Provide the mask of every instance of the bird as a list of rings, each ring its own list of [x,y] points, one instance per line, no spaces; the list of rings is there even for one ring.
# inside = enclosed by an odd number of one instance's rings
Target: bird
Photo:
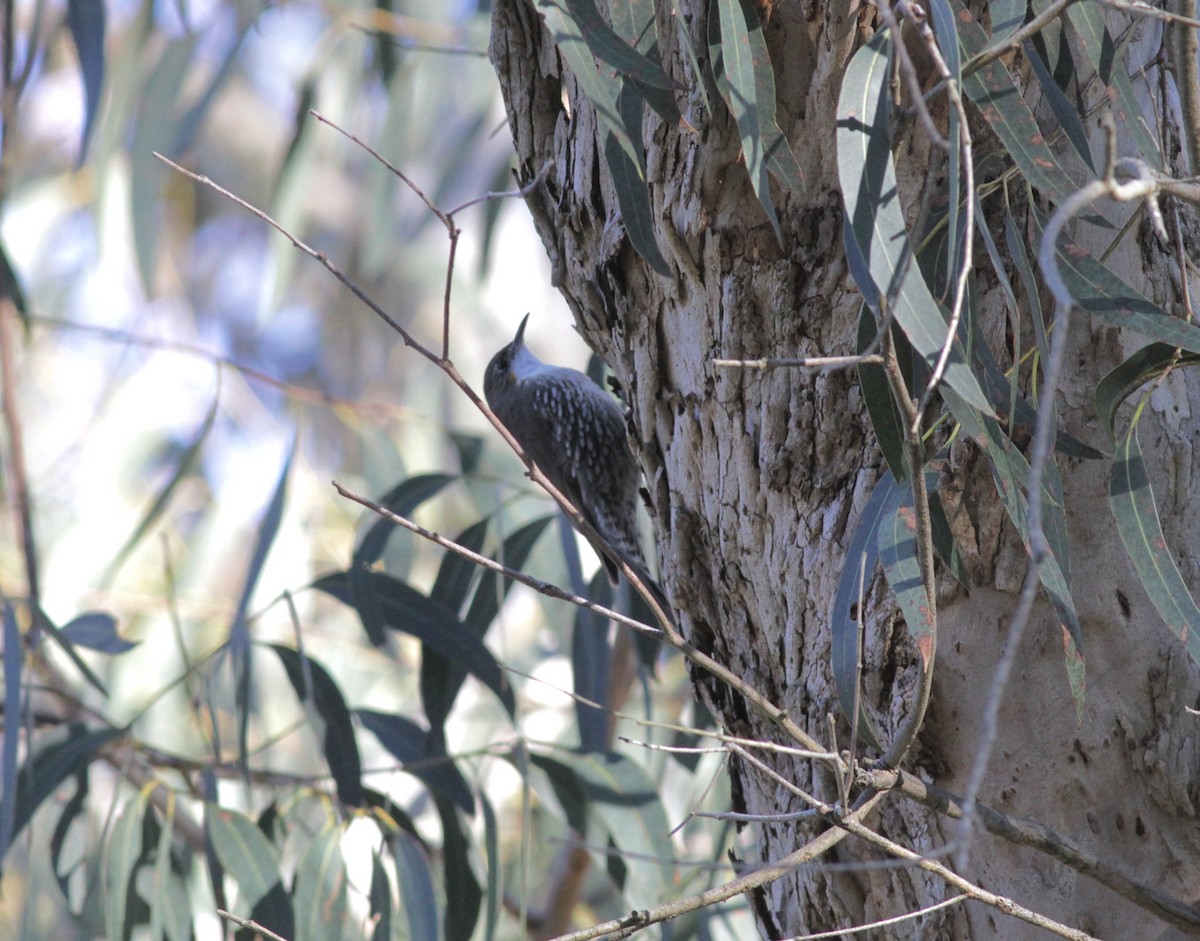
[[[661,590],[649,575],[638,537],[637,518],[640,474],[629,445],[623,409],[616,399],[579,370],[544,363],[528,349],[523,338],[529,317],[526,313],[513,340],[494,355],[485,371],[484,392],[488,405],[550,482],[572,503],[603,540],[603,546],[588,537],[615,587],[622,561],[634,569],[647,586],[661,596]]]

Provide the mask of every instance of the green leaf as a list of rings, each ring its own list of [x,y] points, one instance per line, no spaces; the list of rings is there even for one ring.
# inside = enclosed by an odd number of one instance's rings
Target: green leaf
[[[859,385],[880,450],[893,476],[903,480],[907,473],[904,455],[904,431],[901,417],[893,397],[883,364],[861,363],[858,367]],[[877,336],[877,326],[869,306],[864,302],[860,311],[857,339],[857,354],[864,354]]]
[[[608,9],[614,32],[625,42],[642,54],[657,68],[662,69],[658,42],[655,3],[651,0],[609,0]],[[650,85],[630,75],[632,88],[659,113],[667,124],[673,127],[679,126],[682,119],[670,88]],[[640,139],[640,132],[634,138]],[[627,86],[626,93],[632,90]],[[672,87],[678,87],[672,82]]]
[[[608,618],[584,608],[576,608],[572,632],[571,651],[573,690],[578,698],[574,703],[581,750],[586,753],[608,751],[609,713],[603,708],[598,708],[582,701],[584,699],[604,705],[608,704],[611,660],[611,646],[608,635]],[[595,574],[586,593],[589,598],[602,606],[612,607],[613,589],[602,566]]]
[[[660,64],[650,59],[627,43],[610,27],[597,8],[594,0],[565,0],[567,15],[573,19],[594,55],[621,73],[648,86],[671,90],[676,85],[663,70]],[[539,10],[547,6],[554,5],[551,0],[538,0]]]
[[[843,714],[850,720],[858,694],[858,683],[861,667],[859,627],[857,614],[860,602],[860,574],[862,590],[868,591],[879,556],[878,536],[882,522],[903,502],[906,488],[899,485],[891,473],[884,471],[867,502],[852,533],[833,602],[831,626],[831,670]],[[864,744],[882,751],[878,738],[865,710],[860,710],[858,735]]]
[[[286,496],[287,482],[296,450],[297,438],[293,437],[269,503],[260,521],[255,547],[245,574],[244,583],[229,633],[228,648],[234,675],[236,706],[238,710],[238,747],[239,763],[245,773],[248,768],[248,729],[250,709],[251,657],[249,626],[247,617],[252,598],[271,546],[281,523]]]
[[[487,868],[486,903],[484,941],[493,941],[498,923],[502,896],[500,882],[500,875],[502,863],[499,847],[499,828],[495,812],[485,795],[481,792],[479,799],[484,825],[484,846]]]
[[[391,841],[401,898],[401,906],[408,924],[410,938],[434,941],[442,937],[438,914],[435,889],[427,855],[419,840],[405,832],[397,832]]]
[[[331,826],[316,837],[300,858],[293,887],[293,902],[295,913],[295,926],[294,941],[324,941],[345,937],[346,921],[346,872],[340,848],[341,827]]]
[[[130,208],[135,254],[142,283],[149,296],[155,296],[157,254],[162,242],[160,238],[162,202],[163,165],[153,156],[156,151],[172,157],[178,119],[177,111],[184,81],[192,71],[192,56],[200,33],[193,33],[170,43],[142,85],[129,153],[132,163],[130,170]]]
[[[475,798],[463,774],[451,759],[430,762],[429,733],[414,722],[400,715],[361,709],[354,712],[365,727],[374,734],[387,751],[401,762],[401,769],[417,778],[432,792],[452,802],[468,815],[474,814]]]
[[[389,941],[392,937],[392,895],[390,881],[378,853],[372,851],[372,874],[368,897],[368,911],[369,919],[374,925],[370,941]],[[434,934],[427,937],[436,938],[436,917],[434,924]],[[413,938],[426,937],[420,934],[412,934]],[[432,886],[430,888],[432,900]]]
[[[117,632],[117,621],[112,615],[102,612],[88,612],[78,616],[60,628],[62,636],[76,646],[109,654],[121,654],[136,647],[137,643],[128,641],[120,637]]]
[[[69,777],[83,774],[101,748],[124,734],[124,730],[110,728],[91,731],[78,723],[70,727],[66,738],[44,745],[29,757],[17,773],[12,828],[9,846],[15,841],[40,805],[56,791],[60,784]]]
[[[478,636],[469,631],[450,609],[436,602],[395,578],[378,572],[367,572],[364,581],[377,600],[385,626],[414,636],[477,678],[496,694],[510,716],[515,715],[515,702],[512,690],[499,664]],[[354,605],[356,601],[348,574],[341,572],[327,575],[314,582],[313,587],[329,594],[348,605]]]
[[[1116,444],[1116,413],[1123,401],[1145,383],[1156,379],[1172,365],[1192,365],[1200,363],[1200,353],[1184,352],[1169,344],[1155,343],[1142,348],[1133,354],[1103,377],[1095,391],[1095,410],[1111,446]]]
[[[442,560],[433,586],[430,591],[430,598],[456,611],[460,611],[464,606],[469,593],[471,582],[479,568],[473,561],[455,552],[447,551]],[[476,553],[481,551],[488,531],[490,519],[484,518],[457,535],[452,541]]]
[[[482,900],[482,893],[469,860],[469,845],[455,809],[451,803],[440,798],[435,798],[435,805],[442,823],[443,837],[443,884],[446,888],[447,896],[444,919],[444,932],[446,941],[469,941],[477,924]]]
[[[362,769],[349,711],[339,687],[321,664],[291,648],[278,644],[269,644],[278,656],[299,699],[304,702],[308,693],[308,680],[311,679],[312,706],[315,712],[314,729],[321,737],[323,753],[335,783],[339,800],[349,807],[361,807],[363,800],[361,777]]]
[[[478,636],[482,637],[497,615],[501,601],[511,589],[512,582],[493,572],[485,571],[477,586],[465,620],[466,625]],[[555,519],[558,514],[551,514],[536,519],[520,528],[504,539],[500,549],[493,558],[511,569],[518,570],[523,568],[534,546],[551,521]]]
[[[130,554],[158,521],[181,482],[186,479],[194,467],[214,423],[220,398],[219,392],[214,395],[208,412],[196,434],[180,454],[174,472],[154,498],[131,533],[108,566],[101,580],[102,585],[109,586]]]
[[[1027,6],[1027,0],[989,0],[988,7],[990,16],[991,32],[991,45],[998,45],[1023,25]]]
[[[1060,127],[1075,150],[1093,173],[1097,173],[1085,129],[1077,111],[1057,84],[1032,42],[1025,42],[1022,46],[1022,50],[1030,64],[1046,99]]]
[[[150,933],[154,941],[159,941],[170,933],[171,938],[178,936],[178,920],[190,912],[186,888],[178,878],[173,875],[171,868],[171,853],[176,801],[172,798],[167,801],[167,808],[155,848],[150,897],[156,901],[151,907]],[[182,901],[182,905],[163,903],[169,901],[173,903]]]
[[[99,108],[104,79],[106,16],[103,0],[67,0],[67,24],[78,55],[85,94],[84,123],[77,166],[83,165]]]
[[[899,199],[890,145],[887,87],[890,42],[884,29],[856,53],[843,79],[838,108],[837,134],[839,171],[846,208],[846,240],[849,267],[867,303],[879,319],[881,298],[889,298],[890,310],[912,344],[932,368],[948,338],[948,326],[914,259]],[[990,415],[991,407],[956,340],[942,381],[980,411]]]
[[[432,473],[412,477],[402,481],[376,502],[398,516],[409,517],[417,507],[437,495],[457,478],[448,474]],[[353,561],[356,566],[370,567],[382,557],[389,537],[398,528],[392,521],[371,515],[374,521],[355,549]]]
[[[1081,308],[1105,323],[1130,329],[1151,339],[1179,347],[1191,353],[1200,353],[1200,326],[1172,317],[1120,278],[1070,239],[1061,238],[1057,253],[1060,272],[1072,296]],[[1043,237],[1044,219],[1036,210],[1033,216],[1038,241]]]
[[[529,755],[529,762],[544,772],[553,790],[554,795],[563,811],[569,826],[576,834],[586,834],[588,830],[588,802],[582,785],[572,765],[543,754],[533,753]],[[519,763],[519,755],[507,755],[514,762],[518,771],[524,773]]]
[[[964,79],[964,90],[979,108],[983,118],[997,135],[1026,179],[1045,196],[1059,204],[1080,185],[1061,165],[1046,141],[1011,74],[1001,61],[996,60],[975,71]],[[969,58],[985,50],[988,41],[985,33],[960,0],[947,0],[952,6],[963,51]]]
[[[279,871],[279,853],[253,821],[236,811],[208,803],[205,816],[206,833],[211,847],[224,870],[238,885],[242,900],[251,910],[251,919],[288,939],[294,934],[294,914],[291,902],[283,888]]]
[[[117,941],[128,937],[127,908],[134,893],[133,876],[142,853],[143,827],[152,788],[142,788],[137,797],[127,803],[113,827],[108,842],[104,864],[104,878],[106,902],[105,919],[108,938]]]
[[[4,682],[4,714],[6,727],[15,728],[24,725],[25,711],[22,707],[22,676],[25,652],[23,640],[15,612],[9,600],[4,598],[2,623],[4,646],[3,666]],[[0,873],[3,869],[2,864],[15,833],[15,824],[19,735],[6,733],[0,746],[0,854]],[[86,790],[86,783],[81,783],[80,789]]]
[[[1157,167],[1163,166],[1162,155],[1155,135],[1146,123],[1144,107],[1139,103],[1125,68],[1127,57],[1106,55],[1106,45],[1111,50],[1112,39],[1107,33],[1104,7],[1094,3],[1074,3],[1067,8],[1066,15],[1076,34],[1077,46],[1090,66],[1096,70],[1105,86],[1105,97],[1121,127],[1132,135],[1142,159]],[[1109,66],[1106,75],[1105,64]]]
[[[1137,436],[1137,426],[1141,408],[1118,447],[1110,476],[1109,502],[1122,542],[1148,596],[1167,626],[1180,640],[1194,662],[1200,663],[1200,611],[1177,567],[1162,530],[1154,496],[1149,480]]]
[[[747,15],[740,0],[711,0],[709,11],[709,54],[718,86],[738,126],[744,159],[752,187],[774,230],[777,239],[782,240],[781,230],[769,190],[766,147],[769,138],[763,112],[766,102],[759,97],[766,91],[758,86]],[[774,109],[773,82],[772,77],[770,109]],[[756,24],[758,18],[751,12]]]
[[[381,558],[391,534],[397,530],[397,525],[384,517],[377,517],[360,541],[354,552],[349,573],[354,599],[352,604],[359,616],[369,640],[375,647],[382,646],[386,639],[382,613],[371,587],[369,573],[372,566]],[[428,474],[411,477],[401,482],[379,500],[380,505],[399,516],[409,517],[416,508],[439,493],[456,478],[445,474]]]
[[[648,908],[663,901],[674,882],[674,850],[669,836],[670,828],[656,786],[639,764],[617,753],[599,754],[579,754],[573,757],[572,767],[580,783],[591,813],[605,829],[618,850],[629,876],[624,885],[625,904],[635,909]]]
[[[936,637],[936,624],[920,571],[916,538],[916,517],[910,488],[906,497],[898,506],[891,507],[880,522],[877,537],[879,556],[889,586],[895,595],[905,617],[907,629],[912,636],[922,660],[922,669],[927,672],[931,665],[931,654]]]
[[[1026,458],[1003,434],[994,419],[982,415],[955,397],[951,391],[944,394],[948,406],[961,425],[964,433],[979,446],[989,461],[999,496],[1027,551],[1030,547],[1029,510],[1025,489],[1030,469]],[[1039,580],[1051,602],[1060,623],[1080,652],[1083,648],[1081,629],[1069,586],[1069,556],[1060,477],[1051,456],[1042,480],[1043,528],[1049,548],[1038,566]],[[1083,670],[1081,657],[1078,664],[1069,664],[1068,677],[1078,716],[1082,718],[1084,702]]]
[[[670,276],[671,270],[656,243],[654,218],[643,170],[630,160],[615,135],[609,133],[605,135],[604,150],[605,161],[610,173],[626,233],[638,254],[660,275]],[[634,94],[633,90],[628,87],[622,93],[623,97]]]
[[[537,11],[542,15],[559,51],[583,92],[595,109],[602,128],[616,137],[621,148],[633,163],[640,168],[643,160],[640,141],[633,141],[626,130],[618,105],[618,98],[625,81],[619,76],[602,76],[596,68],[592,52],[577,22],[554,0],[537,0]]]

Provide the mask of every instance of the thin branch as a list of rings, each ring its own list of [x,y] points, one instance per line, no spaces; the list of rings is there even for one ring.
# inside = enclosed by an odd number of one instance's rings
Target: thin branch
[[[968,898],[967,894],[958,894],[941,902],[895,917],[871,922],[850,928],[846,928],[794,937],[787,941],[820,941],[820,939],[832,939],[888,927],[921,917],[958,903]]]
[[[219,908],[217,910],[218,915],[242,928],[253,931],[270,941],[289,941],[254,921],[234,915],[229,912]]]
[[[711,365],[721,368],[739,368],[763,371],[784,368],[813,369],[817,370],[855,367],[861,365],[881,365],[884,359],[876,354],[862,354],[864,355],[790,358],[765,358],[748,360],[740,359],[713,359]]]
[[[648,635],[661,639],[663,631],[585,598],[563,590],[552,584],[533,577],[495,561],[425,528],[407,518],[395,513],[367,498],[358,495],[344,488],[336,481],[332,481],[333,487],[343,497],[359,504],[401,527],[449,551],[459,555],[476,565],[532,588],[540,593],[557,600],[565,601]]]
[[[665,922],[681,915],[720,903],[775,881],[789,874],[797,868],[824,854],[848,835],[845,830],[833,826],[806,844],[776,863],[756,869],[745,875],[701,893],[649,909],[634,912],[630,915],[558,937],[553,941],[585,941],[604,936],[614,941],[628,937],[650,925]],[[860,819],[866,816],[883,796],[878,793],[846,819]]]
[[[23,556],[31,614],[31,640],[36,640],[40,622],[40,590],[37,548],[33,530],[32,496],[29,487],[21,417],[16,388],[16,355],[14,347],[17,342],[17,313],[11,297],[2,297],[0,301],[0,400],[8,443],[8,466],[10,490]]]

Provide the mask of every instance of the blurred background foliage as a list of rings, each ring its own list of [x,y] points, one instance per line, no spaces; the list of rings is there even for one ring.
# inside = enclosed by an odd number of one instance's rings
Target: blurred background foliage
[[[328,256],[416,338],[439,347],[448,246],[445,230],[416,195],[354,142],[309,115],[311,108],[382,153],[444,210],[491,191],[511,191],[511,143],[486,49],[489,12],[475,4],[157,1],[33,0],[14,4],[3,120],[0,244],[19,289],[20,318],[5,315],[6,387],[24,444],[37,584],[31,582],[16,512],[0,515],[0,573],[5,597],[5,785],[0,936],[218,938],[226,929],[214,908],[259,915],[299,937],[523,937],[516,918],[498,914],[502,896],[515,914],[537,909],[572,824],[597,841],[587,897],[594,916],[629,909],[614,888],[631,889],[619,816],[581,823],[589,768],[616,788],[649,774],[665,804],[642,809],[678,823],[699,799],[723,807],[717,755],[672,758],[629,746],[611,768],[579,758],[580,714],[570,699],[573,610],[451,567],[441,551],[401,531],[390,534],[375,566],[422,597],[457,586],[453,601],[505,603],[481,626],[515,693],[512,717],[483,684],[467,681],[444,729],[452,766],[400,774],[395,753],[422,739],[421,643],[398,631],[372,646],[353,608],[309,587],[321,574],[345,570],[375,520],[335,494],[330,479],[375,498],[402,482],[419,521],[445,534],[469,530],[488,554],[555,509],[464,397],[323,269],[249,212],[164,166],[155,150],[221,183]],[[588,357],[550,280],[547,261],[519,199],[494,199],[464,210],[453,281],[451,359],[474,381],[529,310],[531,345],[547,359],[584,369]],[[658,718],[692,720],[689,687],[678,659],[646,672],[629,710]],[[564,585],[587,577],[567,570],[577,543],[549,525],[531,545],[526,569]],[[729,846],[723,825],[694,820],[666,848],[712,864]],[[748,931],[742,911],[675,928],[675,935]],[[660,859],[652,863],[692,891],[717,878],[711,865],[678,872]],[[367,792],[353,791],[342,734],[352,736]],[[8,427],[5,483],[14,506],[13,426]],[[673,740],[674,731],[621,727],[638,739]],[[488,890],[473,917],[465,881]],[[239,668],[248,668],[249,710],[240,709]],[[366,728],[395,735],[390,754]],[[59,645],[46,640],[52,625],[66,626]]]

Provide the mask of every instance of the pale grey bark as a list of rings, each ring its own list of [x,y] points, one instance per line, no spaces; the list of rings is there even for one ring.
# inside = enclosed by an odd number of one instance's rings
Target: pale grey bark
[[[527,0],[497,0],[491,53],[505,94],[522,180],[549,164],[547,183],[527,201],[584,339],[614,368],[630,406],[653,510],[663,587],[674,601],[684,634],[788,710],[812,735],[825,739],[827,715],[837,711],[829,673],[829,611],[849,537],[882,465],[853,372],[750,371],[714,368],[711,359],[852,354],[861,298],[845,270],[833,122],[841,75],[872,14],[859,4],[778,4],[765,29],[778,74],[780,120],[805,173],[806,193],[776,196],[785,242],[781,249],[748,183],[735,127],[707,73],[702,77],[715,113],[707,115],[678,42],[684,28],[705,62],[704,3],[682,2],[679,21],[660,8],[659,29],[664,65],[685,91],[676,97],[691,129],[669,127],[648,111],[645,138],[651,201],[672,278],[657,277],[626,241],[597,136],[596,119]],[[1061,637],[1050,609],[1040,604],[1022,646],[982,799],[1005,813],[1029,816],[1068,836],[1127,875],[1186,901],[1200,897],[1200,735],[1188,707],[1200,696],[1199,674],[1150,605],[1119,545],[1107,504],[1106,464],[1061,460],[1075,557],[1071,583],[1083,622],[1088,668],[1088,716],[1078,726],[1065,678]],[[969,443],[957,442],[944,483],[958,538],[977,586],[969,596],[944,583],[934,700],[916,751],[904,767],[960,793],[977,752],[982,705],[1024,571],[1026,556],[999,503],[985,462]],[[751,900],[764,934],[777,937],[856,924],[928,905],[951,894],[939,879],[913,867],[838,869],[814,867],[775,884]],[[1165,924],[1062,863],[980,832],[965,875],[1042,913],[1107,938],[1155,939]],[[904,720],[915,677],[913,644],[878,581],[869,600],[864,683],[868,704],[890,732]],[[1174,545],[1196,552],[1194,424],[1175,415],[1142,437],[1162,505],[1181,513],[1165,523]],[[1062,420],[1073,434],[1100,442],[1087,389],[1137,343],[1076,319]],[[877,935],[892,938],[1042,938],[1045,933],[978,905],[951,908]],[[956,834],[955,823],[898,797],[872,820],[882,833],[919,851],[936,851]],[[700,676],[697,685],[725,729],[740,736],[774,738],[775,729],[722,686]],[[759,813],[805,809],[775,784],[736,762],[731,766],[738,809]],[[1175,304],[1163,250],[1127,242],[1120,250],[1154,269],[1144,288],[1168,308]],[[905,199],[914,207],[928,157],[924,141],[915,134],[897,152]],[[763,859],[781,858],[817,832],[809,823],[760,828]],[[835,800],[832,784],[812,763],[776,757],[767,760],[802,788]],[[990,334],[995,349],[1004,348],[1005,314],[993,281],[981,273]],[[1176,378],[1162,407],[1191,416],[1195,385]],[[826,862],[879,860],[879,853],[847,839]],[[1183,569],[1195,585],[1193,559]]]

